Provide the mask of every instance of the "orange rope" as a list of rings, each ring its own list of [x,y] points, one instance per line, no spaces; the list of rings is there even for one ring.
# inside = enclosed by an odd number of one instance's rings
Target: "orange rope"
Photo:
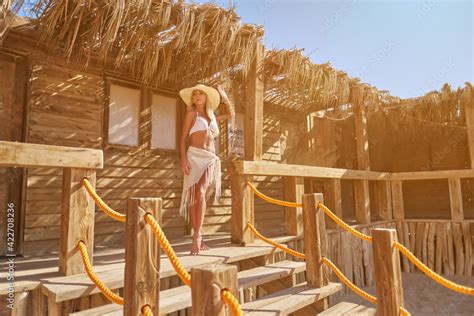
[[[187,286],[191,287],[191,277],[179,260],[171,245],[163,232],[160,227],[158,222],[156,220],[151,214],[147,213],[144,217],[146,222],[151,226],[156,236],[159,241],[162,248],[165,252],[174,268],[180,278]]]
[[[144,305],[141,310],[143,315],[148,316],[153,316],[153,313],[150,306],[148,305]]]
[[[355,236],[364,240],[371,242],[372,238],[358,231],[347,224],[343,220],[338,217],[332,212],[323,204],[319,202],[319,207],[321,207],[325,213],[329,217],[340,226]],[[247,184],[257,196],[270,203],[282,206],[289,207],[302,207],[302,203],[297,203],[275,199],[268,196],[259,191],[252,183],[248,181]]]
[[[232,315],[237,316],[242,316],[243,314],[241,307],[239,302],[235,297],[229,290],[225,289],[224,288],[221,292],[221,298],[224,303],[228,306],[230,310]]]
[[[398,242],[395,242],[393,246],[397,249],[411,261],[415,265],[429,277],[438,283],[452,290],[462,294],[474,296],[474,288],[469,287],[460,285],[449,280],[444,278],[429,268],[404,246]]]
[[[350,226],[332,212],[330,211],[328,207],[321,203],[319,203],[319,207],[321,207],[325,213],[327,215],[335,222],[344,229],[356,237],[364,240],[370,242],[372,242],[372,237],[371,237],[360,232]]]
[[[162,248],[165,252],[174,268],[180,278],[187,286],[191,287],[191,277],[179,260],[171,245],[156,220],[151,214],[147,213],[145,216],[145,220],[152,228],[156,236],[159,241]],[[234,297],[232,293],[227,290],[221,290],[221,298],[229,307],[233,315],[239,316],[243,314],[238,300]]]
[[[327,258],[323,256],[322,260],[325,264],[329,266],[339,278],[345,284],[353,291],[357,294],[369,301],[375,304],[377,303],[377,298],[369,294],[358,287],[343,275],[341,271]],[[296,251],[279,244],[265,237],[258,232],[254,227],[254,226],[249,223],[247,225],[257,237],[266,242],[292,255],[305,260],[305,254]],[[410,316],[410,314],[404,307],[400,307],[400,311],[402,315]]]
[[[342,282],[358,295],[374,304],[378,303],[377,302],[377,298],[376,297],[369,294],[358,287],[353,283],[345,276],[343,274],[332,261],[325,257],[322,257],[322,261],[333,271]]]
[[[125,304],[124,303],[124,299],[118,295],[114,293],[96,276],[93,270],[87,250],[86,246],[83,241],[78,241],[77,246],[81,254],[84,265],[87,273],[89,277],[97,287],[103,294],[107,298],[114,303],[121,305]]]
[[[359,288],[353,283],[345,276],[343,274],[337,267],[333,262],[326,257],[322,257],[322,261],[335,273],[340,280],[354,292],[363,298],[374,304],[377,304],[377,298]],[[400,306],[400,314],[403,315],[409,316],[410,314],[404,307]]]
[[[269,244],[273,245],[273,246],[282,250],[296,257],[303,259],[305,259],[305,254],[301,253],[282,245],[275,242],[267,238],[258,232],[255,228],[251,223],[247,223],[247,225],[256,236],[260,239]]]
[[[302,204],[293,202],[285,201],[272,198],[264,194],[257,189],[251,182],[247,181],[248,186],[252,189],[255,194],[264,200],[270,203],[282,206],[291,207],[302,207]]]
[[[95,191],[92,186],[90,182],[87,178],[83,178],[83,185],[87,191],[91,196],[100,209],[109,216],[116,220],[121,222],[125,222],[126,220],[126,215],[120,213],[114,210],[105,203],[101,198]]]

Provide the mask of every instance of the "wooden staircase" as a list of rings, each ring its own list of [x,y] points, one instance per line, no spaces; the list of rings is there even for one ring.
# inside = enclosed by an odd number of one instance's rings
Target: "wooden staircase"
[[[293,312],[325,298],[341,289],[341,285],[336,283],[331,283],[325,287],[317,289],[309,286],[305,283],[303,283],[268,295],[254,301],[242,304],[242,308],[245,313],[251,315],[285,315]],[[243,291],[255,286],[260,286],[292,276],[305,271],[306,267],[304,262],[298,262],[286,260],[238,272],[239,294],[242,301],[243,295]],[[160,314],[166,314],[185,309],[191,307],[191,289],[185,285],[160,292]],[[103,306],[70,314],[75,316],[98,315],[123,315],[123,306],[115,304],[109,304]]]

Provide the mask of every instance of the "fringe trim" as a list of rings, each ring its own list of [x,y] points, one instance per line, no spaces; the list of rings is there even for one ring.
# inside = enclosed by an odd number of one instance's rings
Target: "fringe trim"
[[[218,201],[221,196],[221,163],[219,159],[215,159],[213,162],[208,165],[201,176],[198,181],[183,191],[179,214],[184,217],[187,224],[190,220],[189,211],[189,206],[196,204],[196,188],[198,183],[201,179],[204,174],[205,177],[203,185],[207,188],[204,198],[207,200],[208,199],[210,186],[213,184],[215,185],[215,192],[214,201]]]

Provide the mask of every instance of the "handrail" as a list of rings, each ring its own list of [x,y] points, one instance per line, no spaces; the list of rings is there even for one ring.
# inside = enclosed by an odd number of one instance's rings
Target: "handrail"
[[[355,170],[335,168],[289,164],[280,164],[261,161],[233,161],[229,163],[229,169],[231,174],[250,175],[264,175],[287,176],[304,177],[327,178],[351,179],[368,180],[389,180],[389,173],[359,170]]]
[[[313,177],[316,178],[342,179],[355,180],[382,180],[386,181],[395,180],[414,180],[433,179],[456,178],[469,178],[474,177],[474,169],[447,170],[425,171],[403,172],[397,172],[393,173],[346,169],[325,167],[288,164],[283,164],[271,163],[263,161],[234,161],[229,163],[229,169],[231,174],[246,175],[254,175],[256,176],[263,175],[304,177],[309,178]]]
[[[103,169],[103,154],[102,150],[94,149],[59,146],[16,142],[0,141],[0,167],[48,167],[71,168],[98,169]]]

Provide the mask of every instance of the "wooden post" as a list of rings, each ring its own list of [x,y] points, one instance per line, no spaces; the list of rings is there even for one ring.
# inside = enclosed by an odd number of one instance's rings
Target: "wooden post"
[[[192,306],[192,315],[197,316],[222,316],[226,315],[226,307],[220,295],[222,289],[228,289],[237,299],[238,297],[237,267],[233,265],[216,264],[214,265],[191,269],[191,284]]]
[[[357,222],[361,224],[365,224],[370,223],[371,218],[370,211],[370,199],[369,180],[354,180],[355,209]]]
[[[354,103],[354,120],[358,166],[358,170],[363,170],[370,171],[369,146],[367,122],[367,118],[363,104],[359,99],[358,101]],[[355,209],[357,222],[363,224],[370,223],[370,193],[368,180],[354,180]]]
[[[392,316],[398,316],[400,313],[400,306],[404,306],[401,274],[399,253],[397,249],[393,247],[393,243],[397,240],[396,230],[392,229],[372,229],[373,245],[373,250],[375,277],[378,301],[377,304],[377,315]]]
[[[376,181],[377,197],[377,205],[379,217],[383,220],[389,220],[393,218],[392,213],[392,195],[391,190],[390,181]]]
[[[341,179],[327,179],[324,183],[324,194],[325,204],[331,209],[333,213],[340,218],[342,218],[342,210],[341,187]],[[328,217],[326,217],[326,223],[327,227],[333,229],[338,228],[338,225],[332,220]]]
[[[128,205],[126,225],[125,260],[124,293],[124,316],[141,315],[141,310],[144,305],[149,305],[155,315],[158,313],[160,285],[160,245],[152,230],[151,226],[145,221],[144,217],[146,213],[150,213],[161,224],[162,198],[129,198]]]
[[[248,160],[262,160],[263,129],[263,108],[264,88],[262,72],[264,53],[264,46],[259,40],[256,45],[256,51],[255,58],[251,64],[246,85],[246,96],[244,141],[245,159]]]
[[[358,165],[358,170],[370,170],[369,147],[368,133],[367,122],[367,117],[363,105],[356,103],[354,106],[354,125],[355,129],[356,145]]]
[[[392,198],[393,212],[393,218],[398,220],[406,218],[404,216],[403,188],[401,180],[392,180],[391,183]]]
[[[467,129],[468,146],[470,161],[470,165],[471,169],[474,168],[474,108],[471,85],[466,84],[466,86],[461,99],[462,105],[464,106],[465,112],[466,125]]]
[[[306,266],[306,277],[308,285],[320,288],[328,285],[328,281],[327,274],[324,273],[322,257],[327,254],[327,239],[325,225],[324,213],[318,206],[319,202],[323,203],[323,195],[320,193],[314,193],[312,194],[303,194],[303,212],[304,234],[304,246]],[[328,308],[327,298],[315,303],[315,307],[320,311]]]
[[[451,219],[454,220],[463,220],[464,218],[463,209],[463,205],[460,178],[450,178],[448,179],[449,185],[450,206],[451,212]]]
[[[85,270],[80,252],[77,248],[77,242],[81,240],[85,243],[92,264],[93,256],[94,219],[95,203],[81,183],[86,176],[90,180],[92,187],[95,188],[96,178],[96,174],[95,170],[88,169],[68,168],[63,168],[63,175],[62,207],[61,220],[60,250],[59,255],[59,272],[65,275],[83,274]]]
[[[247,181],[252,181],[253,177],[250,176],[234,174],[230,176],[231,180],[232,211],[231,220],[231,242],[244,246],[254,241],[254,237],[251,231],[247,227],[248,222],[254,225],[254,195],[251,189],[247,184]]]
[[[300,177],[285,177],[284,180],[285,200],[288,201],[301,203],[305,188],[304,185],[304,178]],[[299,236],[303,236],[303,222],[302,207],[292,208],[294,207],[286,207],[286,225],[287,235]]]

